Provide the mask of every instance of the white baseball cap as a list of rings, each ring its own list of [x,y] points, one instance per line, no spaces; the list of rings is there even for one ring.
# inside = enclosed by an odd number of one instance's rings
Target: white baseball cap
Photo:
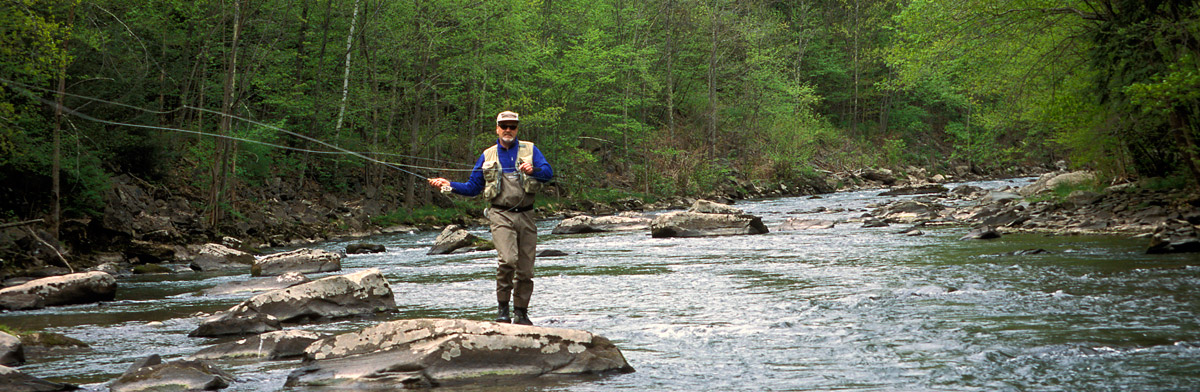
[[[496,119],[496,123],[505,122],[519,122],[519,117],[518,113],[510,111],[504,111],[499,113]]]

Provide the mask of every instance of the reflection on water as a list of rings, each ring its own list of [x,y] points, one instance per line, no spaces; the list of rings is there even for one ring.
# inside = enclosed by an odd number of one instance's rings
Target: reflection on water
[[[967,228],[930,228],[920,237],[898,236],[896,227],[862,228],[857,223],[841,223],[832,229],[720,238],[654,239],[644,232],[561,236],[548,235],[555,222],[541,222],[541,248],[564,250],[569,256],[539,259],[531,315],[538,325],[589,330],[616,341],[637,373],[540,385],[512,390],[594,391],[622,390],[1188,390],[1200,384],[1200,265],[1197,255],[1144,255],[1145,241],[1106,236],[1058,237],[1024,234],[988,241],[958,241]],[[89,342],[92,350],[23,366],[24,372],[99,390],[137,358],[156,353],[173,360],[220,340],[185,337],[200,321],[192,314],[225,309],[244,297],[193,295],[204,289],[248,276],[184,274],[123,279],[117,302],[0,314],[0,323],[24,329],[47,329]],[[388,253],[346,257],[346,271],[380,268],[391,282],[400,311],[383,316],[287,327],[334,333],[358,329],[385,319],[439,317],[487,320],[494,316],[494,252],[433,256],[424,255],[437,233],[415,233],[370,239],[388,246]],[[882,201],[871,192],[851,192],[816,199],[792,198],[738,203],[772,227],[791,217],[846,219],[862,215],[868,204]],[[219,364],[240,377],[230,390],[277,390],[297,361]],[[1005,253],[1038,247],[1050,252],[1016,257]],[[836,213],[788,214],[822,207],[847,209]],[[331,251],[344,251],[345,241],[319,245]],[[975,184],[993,188],[1020,183],[998,181]]]

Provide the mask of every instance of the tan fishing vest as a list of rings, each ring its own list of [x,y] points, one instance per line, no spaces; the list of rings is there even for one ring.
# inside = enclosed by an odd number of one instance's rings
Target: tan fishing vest
[[[483,152],[484,160],[482,166],[485,182],[483,197],[488,200],[494,205],[499,206],[521,208],[533,205],[535,195],[541,188],[541,182],[519,171],[512,173],[504,173],[498,158],[498,145],[494,145]],[[534,143],[525,141],[519,141],[516,161],[513,166],[518,166],[525,161],[532,165]]]

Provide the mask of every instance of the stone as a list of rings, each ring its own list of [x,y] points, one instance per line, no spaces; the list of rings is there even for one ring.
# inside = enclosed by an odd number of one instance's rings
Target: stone
[[[25,356],[24,347],[20,339],[10,334],[0,331],[0,366],[19,366],[25,362]]]
[[[883,207],[878,208],[871,212],[872,216],[881,218],[894,223],[904,223],[913,222],[938,218],[940,211],[944,210],[945,206],[937,203],[927,202],[916,200],[903,200]]]
[[[302,356],[309,345],[322,337],[316,333],[299,329],[267,332],[230,342],[223,343],[207,347],[190,356],[189,359],[205,359],[209,360],[259,358],[270,360],[285,359]]]
[[[249,281],[231,282],[218,285],[203,291],[204,295],[228,295],[261,292],[286,288],[312,281],[301,273],[293,271],[274,277],[255,279]]]
[[[552,377],[558,381],[563,376],[634,372],[619,349],[608,339],[585,331],[469,320],[416,319],[391,321],[315,342],[306,349],[303,366],[289,375],[284,387],[320,386],[341,389],[376,389],[423,388],[472,384],[487,387],[503,383],[519,383],[533,378]]]
[[[926,184],[926,185],[903,187],[894,189],[880,193],[878,196],[894,196],[905,195],[928,194],[932,194],[945,193],[949,191],[946,187],[939,184]]]
[[[743,210],[724,204],[706,200],[696,200],[688,211],[696,213],[719,214],[734,214],[736,215],[745,214]]]
[[[346,251],[347,254],[360,254],[379,253],[383,253],[387,251],[384,245],[376,244],[361,243],[357,243],[348,245],[347,244]]]
[[[542,250],[536,253],[535,257],[539,258],[546,257],[561,257],[566,256],[569,254],[560,250],[550,249]]]
[[[36,300],[31,302],[35,305],[52,306],[89,303],[114,300],[117,286],[115,278],[107,273],[96,271],[92,271],[38,279],[16,286],[0,289],[0,303],[10,307],[15,301],[3,299],[13,297],[20,299],[19,303],[24,304],[30,303],[28,295],[32,295],[40,298],[40,303]]]
[[[960,240],[978,239],[982,240],[999,238],[1001,237],[1000,233],[993,228],[985,225],[971,229],[967,234],[960,238]]]
[[[245,312],[241,313],[229,312],[219,312],[204,319],[198,327],[189,333],[189,337],[209,337],[258,334],[282,330],[282,325],[278,318],[272,315],[256,312]]]
[[[1063,173],[1057,172],[1044,174],[1033,184],[1028,185],[1019,189],[1018,192],[1021,196],[1029,196],[1044,192],[1053,190],[1062,185],[1070,186],[1083,184],[1095,181],[1095,174],[1087,171],[1076,171],[1078,172]]]
[[[888,169],[866,169],[858,176],[867,180],[876,181],[888,185],[894,184],[897,180],[893,172]]]
[[[862,227],[865,228],[886,227],[890,225],[883,220],[875,218],[868,218],[863,221]]]
[[[769,231],[758,216],[748,215],[700,213],[687,211],[675,211],[660,215],[653,220],[649,226],[653,238],[677,237],[700,237],[709,236],[765,234]]]
[[[1158,225],[1151,236],[1147,253],[1152,254],[1181,253],[1200,252],[1200,229],[1186,221],[1174,220],[1169,220]]]
[[[1073,204],[1078,208],[1094,204],[1102,199],[1105,196],[1099,193],[1085,190],[1074,190],[1067,197],[1067,201]]]
[[[188,360],[180,360],[164,363],[155,363],[151,361],[144,362],[145,366],[132,367],[109,385],[110,391],[115,392],[127,392],[177,390],[214,390],[226,388],[235,380],[234,376],[204,361]]]
[[[256,260],[251,269],[251,276],[274,276],[293,271],[304,273],[315,273],[337,271],[341,270],[341,262],[342,256],[328,251],[306,248],[274,254]]]
[[[624,231],[645,230],[651,221],[651,219],[644,217],[618,216],[608,216],[594,217],[586,215],[581,215],[575,217],[564,219],[553,229],[552,234],[577,234],[603,232]]]
[[[71,384],[59,383],[49,381],[25,374],[18,370],[5,366],[0,366],[0,387],[7,392],[36,392],[69,391],[78,390],[79,387]]]
[[[221,244],[210,243],[196,247],[193,251],[196,255],[190,264],[191,269],[198,271],[208,271],[238,269],[243,269],[252,266],[255,262],[255,258],[248,253],[225,246]]]
[[[809,219],[791,218],[786,220],[778,226],[777,230],[782,231],[806,230],[821,229],[830,229],[836,226],[836,222],[830,220],[820,219]]]
[[[459,249],[469,247],[480,241],[478,237],[470,233],[464,228],[458,225],[447,225],[435,240],[434,246],[427,252],[427,255],[449,254]]]
[[[972,195],[976,193],[983,192],[983,188],[977,186],[969,185],[959,185],[950,191],[950,193],[959,196],[968,196]]]
[[[265,332],[261,327],[272,327],[269,320],[261,320],[268,315],[280,322],[295,322],[307,319],[327,319],[394,310],[396,306],[394,296],[386,280],[378,269],[369,269],[349,274],[332,276],[287,288],[259,294],[223,312],[219,312],[205,320],[189,336],[213,336],[258,333]],[[254,322],[234,325],[235,328],[216,328],[241,319]],[[244,326],[241,330],[235,327]]]

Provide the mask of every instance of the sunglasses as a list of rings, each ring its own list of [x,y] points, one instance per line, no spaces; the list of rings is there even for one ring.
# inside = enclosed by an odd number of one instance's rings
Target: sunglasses
[[[509,125],[501,124],[503,125],[498,125],[501,129],[508,130],[514,130],[518,128],[518,125]]]

